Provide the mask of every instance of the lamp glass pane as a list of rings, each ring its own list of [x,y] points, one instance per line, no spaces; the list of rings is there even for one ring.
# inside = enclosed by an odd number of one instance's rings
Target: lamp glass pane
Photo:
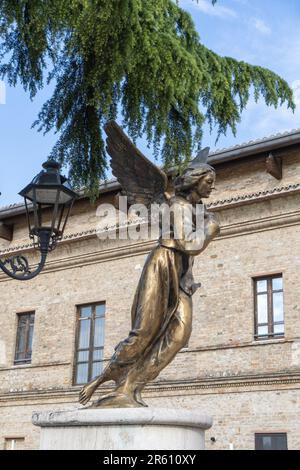
[[[50,188],[44,187],[46,188],[36,188],[36,201],[37,203],[46,204],[54,204],[56,203],[57,191],[59,191],[58,187]],[[72,197],[70,194],[63,192],[65,191],[60,191],[60,193],[58,203],[61,204],[65,204],[71,201]],[[27,197],[31,200],[33,200],[34,196],[34,191],[32,187],[26,194]]]

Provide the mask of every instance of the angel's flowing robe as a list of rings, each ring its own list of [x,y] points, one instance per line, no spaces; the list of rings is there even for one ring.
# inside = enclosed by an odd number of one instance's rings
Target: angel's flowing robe
[[[132,306],[132,328],[127,338],[119,343],[109,364],[110,376],[117,384],[117,390],[133,393],[142,389],[149,381],[154,379],[159,373],[174,357],[179,350],[187,344],[191,333],[192,319],[192,295],[195,291],[197,286],[194,282],[192,271],[194,256],[202,252],[211,240],[218,232],[218,225],[213,215],[207,216],[204,225],[204,241],[194,240],[195,247],[191,246],[191,242],[184,238],[178,239],[173,238],[175,227],[172,227],[170,238],[166,239],[162,236],[158,244],[149,255],[145,263]],[[186,205],[187,201],[181,197],[174,197],[173,204]],[[182,225],[183,219],[173,222]],[[178,231],[183,227],[177,227]]]

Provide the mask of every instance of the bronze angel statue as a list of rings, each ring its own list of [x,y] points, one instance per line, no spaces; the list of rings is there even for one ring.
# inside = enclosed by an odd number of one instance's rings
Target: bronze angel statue
[[[141,393],[147,383],[155,379],[159,374],[173,359],[179,350],[187,344],[192,330],[192,296],[199,285],[194,282],[192,271],[194,257],[201,254],[210,242],[219,232],[219,224],[213,213],[208,212],[202,202],[202,198],[208,198],[215,184],[215,171],[207,162],[208,149],[201,151],[184,172],[171,181],[171,189],[167,175],[143,155],[114,121],[109,121],[104,128],[107,135],[107,150],[111,158],[111,166],[114,175],[118,180],[126,194],[130,203],[142,203],[147,206],[154,202],[165,202],[175,208],[195,207],[202,203],[204,210],[204,223],[201,235],[202,240],[186,239],[184,235],[175,238],[174,233],[184,233],[179,226],[183,224],[182,217],[172,219],[168,236],[162,232],[157,244],[147,257],[135,295],[131,313],[131,329],[127,337],[116,346],[115,351],[108,364],[100,375],[83,387],[79,400],[81,404],[86,404],[99,386],[105,382],[113,380],[115,384],[113,391],[103,396],[97,401],[93,403],[92,407],[136,407],[147,406],[142,398]]]

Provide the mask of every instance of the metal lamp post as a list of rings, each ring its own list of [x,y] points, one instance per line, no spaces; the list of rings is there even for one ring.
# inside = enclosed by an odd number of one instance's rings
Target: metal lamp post
[[[0,267],[6,274],[15,279],[20,280],[28,280],[33,278],[39,274],[44,267],[48,252],[53,250],[56,247],[57,241],[61,240],[73,203],[78,196],[71,188],[66,178],[59,173],[60,165],[53,160],[49,160],[43,164],[43,169],[19,194],[24,197],[30,239],[33,241],[34,248],[40,251],[41,256],[39,264],[33,272],[30,268],[27,258],[21,255],[8,258],[4,260],[0,260]]]

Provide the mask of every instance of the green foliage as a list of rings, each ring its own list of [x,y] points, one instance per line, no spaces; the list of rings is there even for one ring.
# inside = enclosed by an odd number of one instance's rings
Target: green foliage
[[[107,119],[116,118],[118,110],[122,110],[123,122],[131,137],[135,139],[145,133],[149,144],[153,143],[157,156],[160,151],[165,165],[181,164],[189,159],[194,148],[200,144],[203,123],[207,118],[211,126],[216,125],[220,134],[231,128],[234,133],[242,111],[248,102],[250,90],[254,87],[256,101],[261,95],[268,105],[277,106],[285,102],[294,110],[292,92],[285,81],[271,71],[226,57],[222,58],[209,50],[201,43],[190,15],[170,0],[0,0],[0,74],[13,86],[19,79],[32,98],[45,83],[45,72],[51,70],[46,80],[55,80],[56,85],[53,95],[44,105],[35,124],[45,133],[54,128],[60,134],[51,156],[70,166],[70,176],[75,184],[86,186],[93,196],[97,193],[99,180],[106,172],[106,155],[101,129]]]

